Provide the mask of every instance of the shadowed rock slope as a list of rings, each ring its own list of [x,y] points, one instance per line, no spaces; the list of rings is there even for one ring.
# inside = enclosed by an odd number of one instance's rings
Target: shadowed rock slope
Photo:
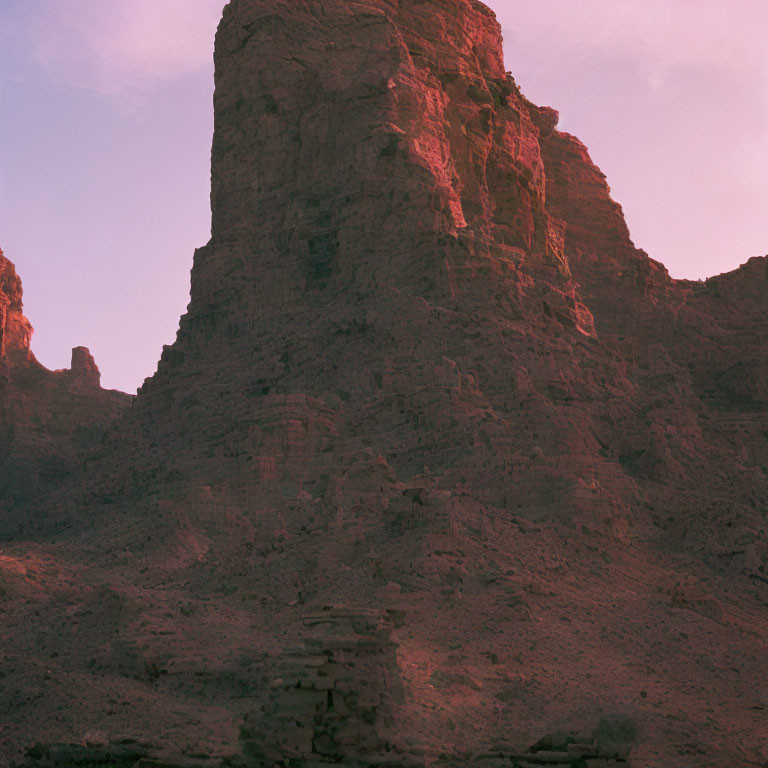
[[[100,373],[89,351],[83,347],[73,348],[71,369],[51,372],[38,363],[30,349],[32,326],[23,314],[21,281],[13,265],[0,251],[0,513],[0,534],[8,535],[31,516],[33,499],[60,484],[73,472],[82,469],[79,455],[90,451],[101,438],[103,428],[128,406],[132,398],[120,392],[101,390]]]
[[[141,752],[209,762],[422,764],[439,758],[460,763],[481,752],[497,767],[519,764],[617,765],[631,758],[637,766],[762,765],[768,758],[765,602],[767,438],[765,349],[766,260],[702,283],[676,281],[632,244],[619,206],[580,142],[556,130],[557,114],[527,101],[503,66],[500,29],[491,11],[475,0],[232,0],[217,34],[211,241],[195,253],[190,304],[177,336],[135,401],[85,460],[86,470],[36,504],[0,560],[6,580],[5,686],[0,695],[8,753],[35,740],[95,746],[93,754],[145,742]],[[45,745],[30,753],[29,765],[52,760]]]

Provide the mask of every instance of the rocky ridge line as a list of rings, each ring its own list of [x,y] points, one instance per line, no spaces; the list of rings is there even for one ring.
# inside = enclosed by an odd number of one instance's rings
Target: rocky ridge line
[[[10,536],[23,521],[29,521],[32,501],[59,484],[81,465],[82,455],[100,439],[103,428],[130,404],[133,398],[122,393],[100,389],[100,371],[87,347],[77,347],[72,350],[71,369],[50,372],[36,360],[30,348],[33,328],[23,313],[22,284],[13,265],[0,250],[0,513],[0,535]]]

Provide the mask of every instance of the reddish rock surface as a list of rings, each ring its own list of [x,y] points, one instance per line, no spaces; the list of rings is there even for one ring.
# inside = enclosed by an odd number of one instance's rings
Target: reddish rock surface
[[[756,765],[768,762],[766,643],[768,639],[766,355],[766,259],[702,283],[675,280],[632,244],[620,209],[582,143],[556,130],[556,113],[527,101],[503,67],[500,31],[491,11],[475,0],[234,0],[226,7],[216,42],[215,132],[212,157],[213,239],[194,255],[191,301],[177,336],[132,406],[81,459],[84,470],[27,508],[30,521],[3,546],[5,687],[0,691],[4,743],[10,756],[36,740],[118,750],[127,735],[152,754],[258,765],[265,759],[420,764],[438,759],[463,764],[482,752],[495,768],[520,764],[618,765],[627,759],[643,768]],[[71,376],[82,393],[96,386],[90,364],[79,354]],[[295,710],[294,729],[273,739],[264,734]],[[373,615],[389,620],[392,645],[381,646]],[[321,641],[306,634],[306,621],[331,627]],[[351,669],[368,669],[378,683],[367,690]],[[29,764],[53,760],[41,747]]]
[[[14,265],[6,258],[0,248],[0,360],[4,361],[10,358],[28,354],[32,330],[30,323],[24,316],[22,310],[22,288],[21,281],[16,273]]]
[[[37,362],[30,349],[33,328],[23,313],[21,281],[13,265],[0,251],[0,534],[10,535],[21,523],[33,519],[34,500],[61,483],[72,473],[81,469],[82,458],[101,438],[102,430],[133,400],[127,394],[101,390],[99,371],[89,351],[83,347],[73,349],[71,370],[51,372]]]

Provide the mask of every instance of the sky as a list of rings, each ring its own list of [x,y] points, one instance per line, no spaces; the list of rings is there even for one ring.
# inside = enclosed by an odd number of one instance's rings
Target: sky
[[[163,344],[172,343],[188,298],[192,252],[210,239],[209,164],[212,128],[213,38],[224,0],[0,0],[0,246],[16,265],[24,284],[25,312],[34,325],[33,352],[49,369],[68,367],[71,347],[88,345],[102,369],[102,385],[133,392],[155,369]],[[666,265],[674,277],[699,279],[738,267],[749,258],[768,252],[768,1],[759,0],[489,0],[504,29],[506,65],[530,100],[559,109],[562,129],[579,136],[607,176],[615,199],[622,203],[635,244]]]

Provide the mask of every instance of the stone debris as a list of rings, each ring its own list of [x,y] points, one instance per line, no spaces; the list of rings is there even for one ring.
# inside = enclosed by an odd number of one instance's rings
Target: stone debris
[[[166,752],[132,740],[110,742],[102,746],[88,746],[61,744],[44,745],[38,744],[28,750],[24,761],[15,765],[12,762],[12,768],[75,768],[79,766],[90,768],[224,768],[223,760],[203,759],[171,755]]]
[[[357,761],[368,764],[395,759],[390,747],[393,738],[392,715],[403,694],[396,657],[396,645],[390,638],[391,628],[384,614],[375,610],[354,610],[338,607],[328,607],[304,617],[303,624],[307,634],[302,647],[286,650],[278,664],[281,677],[272,681],[268,698],[261,706],[246,715],[242,733],[245,754],[276,763],[304,760],[327,763]]]

